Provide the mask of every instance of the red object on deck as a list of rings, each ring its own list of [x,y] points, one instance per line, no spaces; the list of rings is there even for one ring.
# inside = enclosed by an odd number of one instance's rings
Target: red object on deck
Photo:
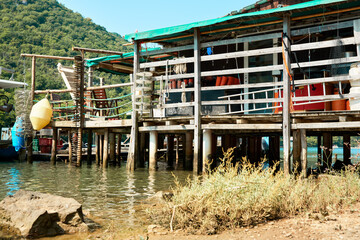
[[[187,81],[189,81],[188,85],[189,87],[193,87],[194,85],[194,79],[191,78]]]
[[[221,76],[217,76],[216,81],[216,86],[220,86],[221,84],[222,77]]]
[[[172,79],[170,81],[170,84],[171,82],[170,87],[172,89],[176,89],[176,80]]]
[[[182,84],[182,80],[177,80],[177,88],[180,89]]]
[[[184,81],[185,85],[185,87],[188,87],[189,80],[187,79],[182,80]]]
[[[222,86],[227,85],[228,81],[228,77],[224,76],[223,76],[221,80],[221,84],[220,85]]]

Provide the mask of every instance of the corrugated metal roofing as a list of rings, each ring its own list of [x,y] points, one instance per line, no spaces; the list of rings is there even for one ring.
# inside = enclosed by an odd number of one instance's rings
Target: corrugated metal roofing
[[[166,36],[177,36],[181,33],[185,32],[194,28],[201,28],[233,20],[238,20],[243,19],[264,17],[266,15],[271,15],[272,19],[275,14],[310,8],[343,2],[348,2],[345,0],[315,0],[311,1],[293,5],[280,8],[271,9],[255,12],[241,14],[219,18],[202,21],[181,25],[164,28],[147,31],[143,32],[128,34],[124,37],[127,41],[134,40],[154,39]]]

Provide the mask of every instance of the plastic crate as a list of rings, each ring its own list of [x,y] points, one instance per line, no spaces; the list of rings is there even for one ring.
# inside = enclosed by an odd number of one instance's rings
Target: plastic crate
[[[37,139],[33,139],[33,142],[32,147],[33,151],[38,152],[39,150],[39,140]]]
[[[51,146],[40,146],[40,149],[41,153],[50,153],[51,150]]]
[[[39,138],[39,146],[51,146],[52,143],[52,139],[50,138]]]

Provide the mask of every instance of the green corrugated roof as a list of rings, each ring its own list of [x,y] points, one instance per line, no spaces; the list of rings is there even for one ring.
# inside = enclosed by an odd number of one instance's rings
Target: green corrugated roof
[[[317,6],[337,3],[344,2],[348,2],[345,0],[314,0],[311,1],[293,5],[280,8],[271,9],[255,12],[241,14],[219,18],[202,21],[181,25],[164,28],[147,31],[143,32],[129,34],[125,35],[125,39],[129,41],[133,39],[136,40],[151,39],[155,39],[160,37],[169,36],[174,36],[179,35],[184,32],[192,29],[198,27],[200,28],[232,20],[237,20],[249,18],[260,17],[266,15],[291,11],[298,10],[315,7]]]

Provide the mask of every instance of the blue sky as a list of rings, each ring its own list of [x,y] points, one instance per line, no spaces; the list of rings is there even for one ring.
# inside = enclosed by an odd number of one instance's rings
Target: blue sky
[[[204,20],[220,17],[225,15],[235,10],[239,10],[244,7],[254,3],[257,0],[206,0],[184,0],[180,1],[146,0],[57,0],[68,8],[86,17],[92,18],[93,22],[104,27],[111,32],[115,32],[122,35],[135,32],[137,30],[140,32],[160,28],[184,24]]]

